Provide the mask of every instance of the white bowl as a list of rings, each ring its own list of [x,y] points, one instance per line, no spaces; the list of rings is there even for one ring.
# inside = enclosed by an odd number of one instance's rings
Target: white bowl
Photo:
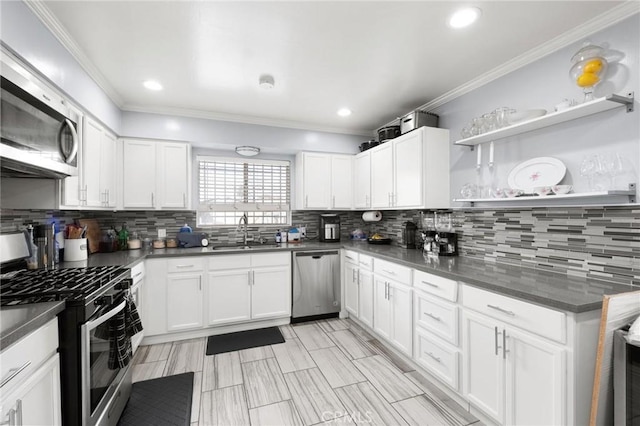
[[[552,188],[553,192],[556,194],[567,194],[572,191],[572,185],[554,185]]]
[[[522,194],[523,192],[522,190],[510,188],[508,188],[504,190],[504,194],[509,198],[512,198]]]
[[[538,195],[541,196],[545,196],[549,195],[553,192],[551,187],[549,186],[545,186],[543,187],[537,187],[533,188],[533,192]]]

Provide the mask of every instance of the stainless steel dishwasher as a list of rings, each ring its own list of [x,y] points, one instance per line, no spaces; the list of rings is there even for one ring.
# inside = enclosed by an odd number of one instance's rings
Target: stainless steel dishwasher
[[[292,322],[297,322],[322,318],[335,317],[340,310],[340,275],[339,252],[335,250],[293,252]]]

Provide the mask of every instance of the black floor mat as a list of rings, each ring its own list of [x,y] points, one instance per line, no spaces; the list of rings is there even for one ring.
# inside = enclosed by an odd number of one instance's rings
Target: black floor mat
[[[117,426],[189,426],[191,417],[194,372],[187,373],[153,379],[134,383],[129,401],[119,421]]]
[[[284,343],[285,341],[278,327],[266,328],[218,335],[208,337],[206,355],[214,355],[220,353],[228,352],[280,343]]]

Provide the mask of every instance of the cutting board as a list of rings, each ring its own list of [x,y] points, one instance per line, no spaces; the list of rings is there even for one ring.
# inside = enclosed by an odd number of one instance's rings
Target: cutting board
[[[76,222],[81,226],[87,226],[86,239],[87,237],[89,248],[89,254],[94,253],[99,251],[99,244],[101,237],[101,232],[100,227],[96,219],[80,219]]]

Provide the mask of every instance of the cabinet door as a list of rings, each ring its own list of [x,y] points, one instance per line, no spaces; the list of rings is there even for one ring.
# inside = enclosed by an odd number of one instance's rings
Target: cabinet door
[[[103,128],[97,123],[89,118],[85,118],[83,149],[83,164],[82,168],[83,176],[83,205],[91,207],[102,207],[102,202],[100,187],[100,176],[102,148]]]
[[[145,337],[167,333],[167,311],[169,303],[167,301],[167,259],[147,259],[145,262],[145,285],[141,287],[142,292],[143,308],[144,316],[143,321],[144,333]]]
[[[345,308],[350,316],[359,317],[358,306],[359,297],[358,272],[357,266],[353,264],[344,262],[344,272],[343,281],[345,284]]]
[[[417,207],[423,205],[423,187],[424,183],[423,174],[423,139],[421,130],[416,130],[393,141],[394,155],[394,166],[395,184],[393,194],[393,206],[401,208],[412,207]]]
[[[59,356],[57,353],[50,358],[13,392],[9,394],[3,393],[0,402],[0,423],[9,425],[9,411],[15,410],[17,418],[22,420],[19,425],[61,425],[61,401]]]
[[[388,282],[383,278],[374,275],[374,330],[381,336],[387,339],[390,339],[391,332],[390,327],[391,315],[390,306],[388,298]]]
[[[214,325],[243,321],[251,319],[251,292],[250,279],[251,271],[247,269],[232,270],[209,272],[208,277],[208,325]]]
[[[202,274],[169,274],[167,278],[167,327],[168,331],[177,331],[201,328],[203,324],[202,315],[203,300],[202,295]]]
[[[326,154],[310,153],[303,153],[303,183],[302,196],[303,208],[318,208],[325,209],[330,207],[331,203],[331,179],[330,175],[331,171],[331,166],[330,155]]]
[[[252,319],[258,319],[291,316],[291,272],[289,267],[279,266],[277,267],[271,267],[255,268],[252,273],[251,285],[252,293],[251,305]]]
[[[156,171],[156,146],[157,142],[141,140],[124,140],[123,145],[123,208],[155,208],[157,204],[155,189]]]
[[[564,382],[566,374],[565,359],[565,350],[544,340],[523,333],[513,329],[506,329],[506,336],[506,423],[521,425],[561,425],[566,424],[566,399]]]
[[[373,273],[361,269],[359,270],[358,279],[359,283],[358,287],[359,291],[359,308],[358,317],[361,322],[369,327],[373,328],[374,308],[374,288]]]
[[[116,201],[116,186],[115,182],[116,170],[116,136],[103,130],[101,141],[100,175],[100,188],[101,206],[106,207],[115,207]]]
[[[391,340],[400,350],[409,356],[412,355],[413,328],[412,315],[412,291],[410,287],[399,283],[389,282],[388,296],[391,307],[392,316],[391,319]]]
[[[371,207],[371,158],[370,151],[356,155],[354,162],[354,208],[367,208]]]
[[[332,195],[331,204],[331,208],[336,209],[351,209],[353,202],[353,166],[353,156],[349,155],[347,156],[331,155],[331,189]]]
[[[190,178],[188,165],[190,160],[188,145],[181,143],[163,143],[158,144],[157,148],[158,154],[157,181],[160,184],[157,186],[159,207],[169,209],[184,209],[188,208],[189,185],[188,184]]]
[[[504,422],[504,367],[501,348],[502,344],[502,325],[484,316],[465,311],[463,315],[463,345],[464,363],[463,378],[464,394],[473,405],[480,409],[500,423]]]
[[[377,208],[392,207],[392,194],[394,190],[393,179],[393,144],[389,142],[381,146],[377,147],[371,151],[371,208]]]

